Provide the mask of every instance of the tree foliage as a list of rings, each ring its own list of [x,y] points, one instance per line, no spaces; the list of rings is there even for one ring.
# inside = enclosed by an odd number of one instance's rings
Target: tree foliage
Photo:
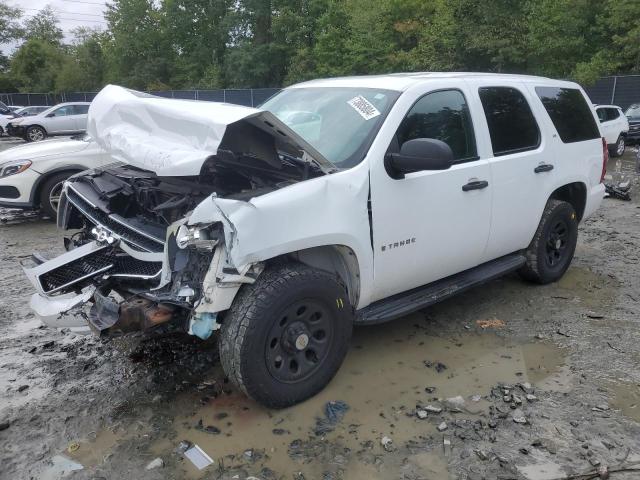
[[[54,11],[49,6],[25,20],[21,11],[0,0],[0,89],[95,90],[109,82],[139,89],[176,89],[281,86],[318,77],[410,71],[462,70],[525,73],[573,79],[589,84],[602,75],[640,72],[640,0],[629,0],[367,0],[113,0],[107,4],[108,29],[102,32],[84,28],[76,30],[71,38],[64,38]],[[9,53],[6,47],[21,42]]]

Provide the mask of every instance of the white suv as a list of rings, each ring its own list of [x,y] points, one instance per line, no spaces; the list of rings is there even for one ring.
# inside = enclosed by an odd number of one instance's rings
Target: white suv
[[[560,280],[573,258],[580,223],[598,208],[604,195],[603,175],[608,155],[594,109],[578,84],[538,77],[459,73],[416,73],[320,80],[289,86],[257,109],[224,104],[161,99],[111,86],[105,88],[91,104],[89,133],[119,164],[78,174],[66,182],[58,216],[58,227],[72,232],[67,253],[25,271],[37,291],[30,302],[34,311],[53,326],[86,321],[103,335],[124,333],[168,324],[205,339],[217,331],[221,361],[227,375],[245,394],[270,407],[285,407],[316,394],[332,379],[346,354],[354,324],[374,324],[398,318],[513,270],[532,282],[547,283]],[[71,317],[60,314],[87,303],[92,305],[88,316]]]
[[[628,120],[620,107],[613,105],[596,105],[596,110],[600,123],[600,127],[608,146],[611,156],[618,157],[624,154],[626,146],[626,139],[630,128]]]
[[[32,142],[44,140],[48,136],[77,134],[86,131],[87,125],[87,115],[90,103],[86,102],[60,103],[59,104],[35,115],[13,119],[8,123],[6,128],[9,135],[23,137],[27,142]]]

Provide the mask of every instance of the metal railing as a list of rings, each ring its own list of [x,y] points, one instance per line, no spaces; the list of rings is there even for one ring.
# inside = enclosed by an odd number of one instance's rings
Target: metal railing
[[[208,90],[182,90],[150,91],[151,94],[167,98],[172,98],[223,102],[254,107],[258,106],[280,90],[276,88],[261,88],[259,89],[230,89]],[[91,102],[98,92],[69,92],[60,94],[44,93],[0,93],[0,101],[8,105],[33,106],[51,106],[65,102]]]

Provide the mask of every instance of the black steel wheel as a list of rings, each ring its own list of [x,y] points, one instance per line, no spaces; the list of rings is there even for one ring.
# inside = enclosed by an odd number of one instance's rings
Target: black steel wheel
[[[283,408],[300,402],[318,393],[334,377],[346,354],[353,326],[353,313],[344,287],[334,274],[295,263],[269,267],[260,275],[255,283],[242,288],[224,318],[219,340],[220,359],[225,372],[231,381],[250,397],[268,407]]]
[[[576,213],[572,205],[564,201],[550,199],[547,203],[537,230],[531,243],[526,251],[526,263],[519,271],[520,275],[527,280],[543,284],[556,281],[562,277],[569,266],[572,260],[577,242],[578,229],[578,221]]]
[[[307,378],[320,368],[329,353],[334,331],[330,313],[324,304],[314,299],[304,299],[290,305],[279,320],[274,322],[269,333],[269,340],[266,346],[265,356],[268,370],[274,378],[285,383],[294,383]]]

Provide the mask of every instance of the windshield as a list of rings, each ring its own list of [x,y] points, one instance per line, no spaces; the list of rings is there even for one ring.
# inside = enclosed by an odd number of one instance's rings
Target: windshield
[[[630,119],[636,120],[640,120],[640,104],[633,104],[626,110],[625,115]]]
[[[332,87],[318,88],[295,88],[284,90],[264,103],[261,108],[272,113],[309,143],[331,162],[340,168],[347,168],[358,164],[364,157],[372,141],[391,107],[401,92],[364,88],[336,88]]]

